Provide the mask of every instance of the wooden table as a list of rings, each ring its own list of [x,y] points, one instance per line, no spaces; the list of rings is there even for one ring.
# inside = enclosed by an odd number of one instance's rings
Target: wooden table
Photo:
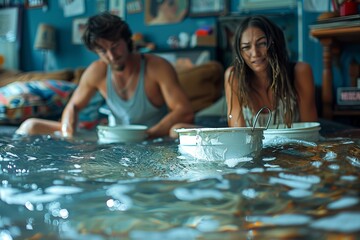
[[[360,116],[360,110],[335,110],[335,105],[333,101],[333,84],[332,65],[332,61],[339,55],[341,51],[341,47],[346,44],[353,43],[360,44],[360,19],[353,21],[344,21],[334,22],[332,27],[331,23],[311,25],[310,34],[315,37],[318,38],[323,47],[323,61],[322,84],[322,117],[329,119],[331,119],[336,116]]]

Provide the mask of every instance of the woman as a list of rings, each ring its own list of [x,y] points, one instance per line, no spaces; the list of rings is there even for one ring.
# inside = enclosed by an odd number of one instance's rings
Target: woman
[[[256,114],[264,107],[270,109],[271,115],[264,109],[255,124],[258,126],[266,126],[270,116],[271,118],[271,123],[276,124],[285,123],[289,128],[293,122],[314,122],[318,121],[315,99],[315,89],[312,70],[309,64],[302,62],[294,63],[290,62],[286,46],[286,41],[283,32],[279,27],[264,16],[259,15],[245,18],[240,24],[237,29],[234,36],[234,49],[235,57],[234,64],[225,70],[225,92],[227,105],[228,121],[228,127],[240,127],[253,126]],[[173,126],[170,131],[170,136],[175,138],[179,136],[174,130],[178,128],[188,128],[201,127],[196,125],[178,123]]]
[[[290,127],[292,122],[312,122],[318,120],[315,99],[315,90],[312,71],[309,64],[302,62],[294,63],[290,62],[286,46],[286,41],[283,32],[279,27],[264,16],[259,15],[257,16],[251,16],[243,20],[238,27],[234,36],[234,45],[235,57],[234,64],[227,69],[225,73],[225,89],[228,117],[228,123],[229,127],[236,127],[253,126],[256,114],[261,108],[266,107],[271,110],[271,124],[277,124],[284,123]],[[269,117],[269,113],[263,112],[256,123],[259,126],[265,126]]]

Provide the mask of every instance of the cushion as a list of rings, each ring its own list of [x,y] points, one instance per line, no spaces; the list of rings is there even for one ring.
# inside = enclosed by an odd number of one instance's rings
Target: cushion
[[[181,69],[177,69],[179,81],[189,98],[191,102],[194,112],[198,112],[198,111],[207,107],[214,103],[222,94],[223,90],[223,84],[224,72],[223,68],[221,64],[215,61],[212,61],[199,65],[189,68]]]
[[[72,80],[70,80],[74,83],[79,84],[80,80],[80,79],[82,75],[86,69],[87,68],[80,67],[78,69],[77,67],[74,71],[74,75]]]
[[[73,83],[61,80],[43,80],[41,81],[15,82],[1,88],[0,89],[0,124],[19,124],[27,118],[33,117],[57,120],[61,117],[62,112],[74,90],[76,89],[77,85]],[[79,127],[86,128],[92,128],[101,120],[101,116],[98,110],[100,106],[104,104],[104,100],[98,92],[90,101],[87,107],[79,113]]]
[[[58,70],[60,71],[46,72],[39,72],[33,71],[35,72],[17,73],[13,73],[12,75],[6,74],[1,74],[0,77],[0,87],[4,86],[17,81],[24,82],[28,81],[41,80],[61,80],[70,81],[74,78],[74,74],[72,70]]]
[[[92,97],[92,98],[86,107],[81,110],[78,117],[78,126],[79,128],[92,129],[102,121],[106,121],[107,120],[107,116],[99,112],[100,107],[104,105],[105,101],[101,94],[98,91],[95,96]]]
[[[55,118],[60,116],[65,105],[77,85],[61,80],[46,80],[42,81],[15,82],[0,88],[0,123],[11,124],[18,124],[30,117]]]

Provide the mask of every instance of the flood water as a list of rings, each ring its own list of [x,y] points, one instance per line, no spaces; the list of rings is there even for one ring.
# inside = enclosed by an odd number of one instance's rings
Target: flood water
[[[322,138],[320,142],[280,141],[275,144],[265,144],[258,157],[245,157],[232,161],[208,161],[192,159],[179,153],[177,140],[164,139],[128,144],[99,144],[93,141],[80,139],[68,140],[50,136],[32,137],[18,137],[10,135],[1,135],[0,142],[0,240],[21,239],[162,239],[342,239],[360,239],[360,148],[358,139],[342,138]]]

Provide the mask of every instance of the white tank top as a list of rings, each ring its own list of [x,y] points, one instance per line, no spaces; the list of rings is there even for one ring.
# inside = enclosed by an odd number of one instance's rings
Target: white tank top
[[[273,124],[281,124],[285,122],[284,119],[285,114],[283,105],[284,105],[282,101],[280,101],[277,109],[271,112],[271,119],[270,125]],[[254,114],[252,111],[249,107],[243,107],[243,114],[246,124],[246,126],[251,127],[253,126],[253,122],[255,121],[256,111]],[[256,127],[266,127],[268,121],[270,116],[269,115],[270,113],[266,112],[266,110],[262,113],[260,113],[258,119],[256,123]],[[295,102],[296,101],[292,101],[292,108],[294,111],[292,122],[298,122],[300,121],[300,117],[298,109]],[[275,117],[276,114],[276,119]]]
[[[167,112],[167,108],[165,104],[159,108],[155,107],[149,100],[146,94],[144,85],[144,81],[145,70],[146,66],[144,58],[142,54],[141,58],[139,80],[137,84],[136,90],[134,94],[130,99],[126,100],[122,99],[116,92],[112,82],[111,73],[111,69],[112,68],[108,67],[107,76],[107,97],[106,102],[115,118],[116,125],[120,125],[137,124],[146,125],[150,127],[156,124],[165,116]]]

